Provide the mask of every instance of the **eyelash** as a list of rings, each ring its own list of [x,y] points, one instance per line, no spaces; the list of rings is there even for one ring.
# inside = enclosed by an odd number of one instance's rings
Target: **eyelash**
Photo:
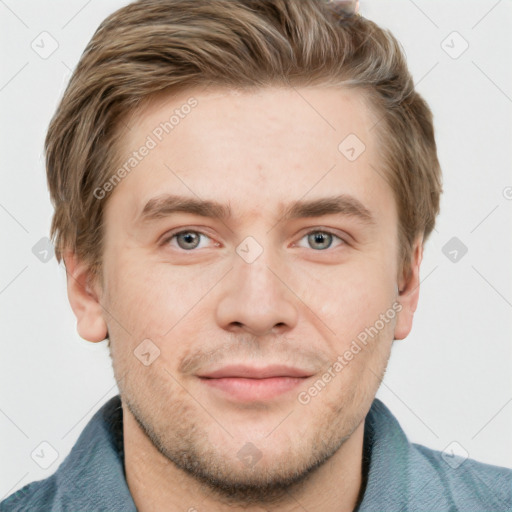
[[[186,233],[195,233],[205,237],[210,238],[207,234],[195,229],[180,229],[182,230],[171,233],[162,241],[162,245],[168,244],[176,237],[181,234]],[[313,229],[305,233],[300,239],[301,240],[313,233],[317,233],[328,234],[338,239],[342,243],[338,245],[345,245],[348,243],[333,232],[328,229],[320,229],[316,228],[318,229]],[[329,250],[329,249],[333,250],[333,247],[330,246],[325,249],[316,250],[312,249],[316,252],[325,252]],[[185,252],[193,252],[198,249],[193,249],[187,250],[177,247],[180,251]]]

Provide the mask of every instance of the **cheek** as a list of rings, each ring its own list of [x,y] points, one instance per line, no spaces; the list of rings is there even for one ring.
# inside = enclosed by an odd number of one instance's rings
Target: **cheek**
[[[300,279],[303,292],[302,299],[314,313],[324,321],[332,330],[339,339],[355,336],[363,329],[378,320],[381,314],[386,312],[392,305],[394,289],[394,283],[391,272],[380,261],[376,261],[366,258],[343,265],[319,268],[307,273],[303,273]]]
[[[225,273],[222,269],[211,267],[203,268],[193,265],[179,267],[159,262],[148,264],[147,257],[134,255],[117,256],[116,265],[110,267],[106,291],[106,307],[115,319],[121,323],[130,334],[137,338],[143,337],[154,338],[162,337],[177,325],[181,331],[186,324],[197,320],[197,311],[201,309],[201,302]]]

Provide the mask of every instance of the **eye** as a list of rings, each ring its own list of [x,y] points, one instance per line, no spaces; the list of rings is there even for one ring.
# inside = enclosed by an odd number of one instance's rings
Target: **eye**
[[[201,244],[202,239],[212,240],[205,234],[196,230],[187,229],[180,231],[171,234],[163,240],[162,244],[170,244],[181,249],[189,252],[199,248],[204,248]],[[300,240],[306,239],[310,247],[316,250],[321,251],[331,248],[333,244],[334,238],[341,242],[337,245],[341,245],[346,242],[335,234],[325,230],[315,230],[307,233]],[[304,245],[299,244],[299,246],[304,247]]]
[[[301,240],[307,237],[307,243],[313,248],[321,251],[330,248],[333,242],[333,239],[338,239],[343,245],[344,241],[335,234],[328,231],[320,230],[316,230],[308,232]]]
[[[201,241],[201,236],[207,239],[211,238],[206,235],[198,231],[192,230],[184,230],[170,235],[162,242],[165,244],[170,244],[175,238],[177,244],[179,248],[184,250],[189,251],[199,248]]]

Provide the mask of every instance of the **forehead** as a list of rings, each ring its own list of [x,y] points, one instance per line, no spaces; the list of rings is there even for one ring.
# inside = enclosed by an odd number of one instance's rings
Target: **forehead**
[[[282,212],[283,206],[300,198],[314,199],[328,195],[343,194],[354,197],[370,207],[377,215],[393,203],[392,192],[378,171],[379,155],[376,137],[372,130],[376,117],[359,91],[330,87],[302,88],[272,87],[250,91],[237,91],[224,88],[193,89],[154,98],[126,121],[128,128],[122,135],[119,153],[120,163],[126,170],[109,200],[108,208],[123,206],[128,217],[134,220],[155,196],[167,193],[215,200],[229,204],[233,215],[250,216],[273,210]]]

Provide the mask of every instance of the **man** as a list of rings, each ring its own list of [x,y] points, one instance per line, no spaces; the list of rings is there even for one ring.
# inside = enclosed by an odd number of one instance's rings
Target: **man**
[[[58,258],[64,260],[68,278],[68,293],[81,337],[94,343],[108,338],[119,393],[93,416],[65,461],[49,479],[29,484],[0,504],[0,510],[167,510],[478,511],[512,510],[512,470],[467,460],[456,469],[445,463],[439,452],[409,442],[393,415],[375,396],[385,371],[393,341],[408,336],[419,297],[419,273],[423,248],[438,215],[441,183],[431,112],[415,89],[399,46],[391,34],[339,4],[322,0],[142,0],[119,10],[102,23],[82,56],[50,127],[46,142],[48,180],[55,211],[52,228]]]

